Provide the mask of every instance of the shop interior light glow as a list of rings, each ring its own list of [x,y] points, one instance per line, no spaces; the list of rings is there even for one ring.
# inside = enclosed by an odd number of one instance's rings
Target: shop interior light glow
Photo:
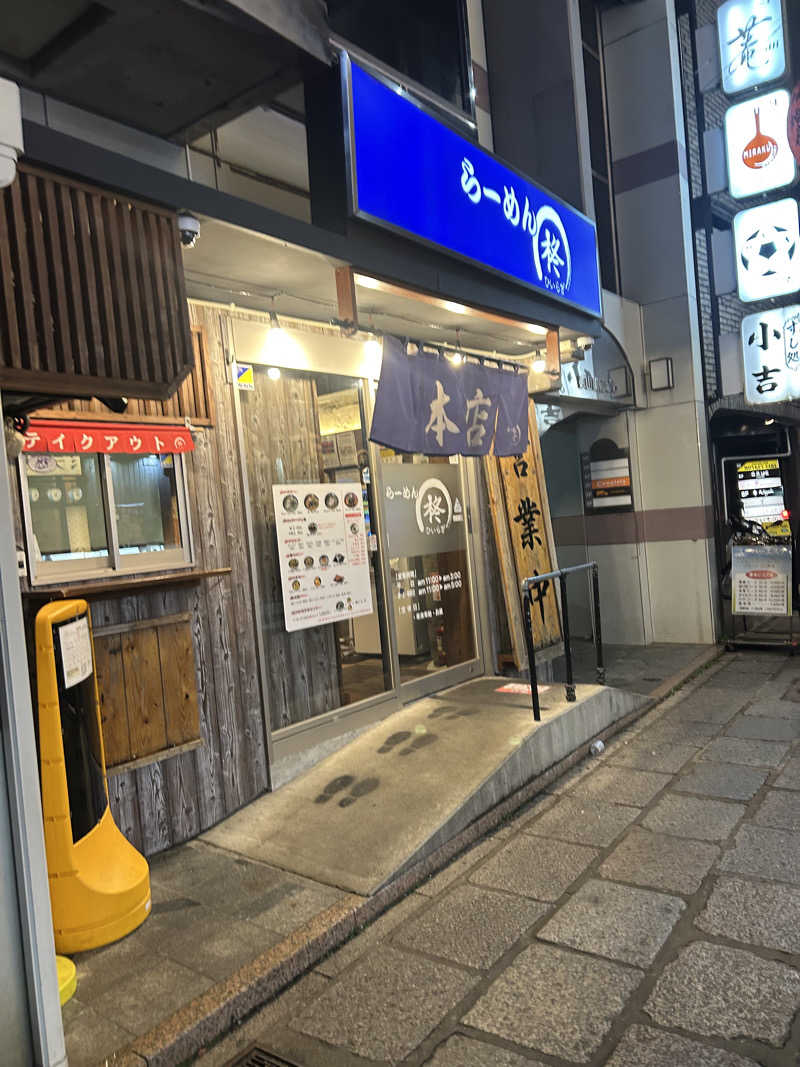
[[[281,375],[281,370],[277,367],[272,366],[268,368],[267,374],[270,379],[274,381],[280,379]]]
[[[537,357],[531,364],[531,368],[534,373],[543,373],[546,369],[547,365],[545,359],[541,357]]]

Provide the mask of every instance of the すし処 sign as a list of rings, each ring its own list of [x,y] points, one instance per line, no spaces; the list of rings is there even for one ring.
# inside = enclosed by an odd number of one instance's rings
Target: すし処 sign
[[[742,321],[741,333],[744,367],[745,399],[750,404],[775,403],[800,398],[800,305],[792,305],[783,308],[771,309],[745,316]]]

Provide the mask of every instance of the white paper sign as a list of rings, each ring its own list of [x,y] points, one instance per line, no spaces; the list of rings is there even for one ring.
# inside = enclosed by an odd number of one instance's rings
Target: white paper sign
[[[290,632],[372,613],[373,608],[361,484],[337,483],[273,485],[273,493],[286,630]]]
[[[745,302],[760,301],[794,292],[800,289],[800,225],[797,201],[789,197],[740,212],[734,216],[733,223],[739,298]]]
[[[786,68],[783,17],[781,0],[728,0],[717,11],[717,21],[723,89],[729,95],[781,78]]]
[[[58,630],[65,688],[70,688],[90,676],[93,671],[91,643],[87,616],[83,615],[72,622],[61,625]]]
[[[775,403],[800,398],[800,304],[768,310],[743,317],[741,329],[744,368],[745,400],[751,404]]]
[[[790,589],[792,566],[792,552],[789,546],[732,546],[732,610],[735,615],[790,615]]]
[[[758,96],[734,105],[727,110],[724,120],[729,189],[732,196],[739,198],[751,197],[794,183],[796,176],[796,164],[787,135],[787,119],[791,94],[785,88],[774,92]]]

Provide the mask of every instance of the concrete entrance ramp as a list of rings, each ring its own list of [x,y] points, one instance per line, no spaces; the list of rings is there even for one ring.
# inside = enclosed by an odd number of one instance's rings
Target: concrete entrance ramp
[[[498,691],[509,679],[483,677],[403,708],[278,791],[258,799],[205,834],[204,839],[221,847],[355,893],[369,895],[454,836],[482,814],[614,722],[644,704],[648,698],[608,687],[578,686],[576,703],[565,703],[562,686],[542,687],[542,723],[533,722],[529,694]]]

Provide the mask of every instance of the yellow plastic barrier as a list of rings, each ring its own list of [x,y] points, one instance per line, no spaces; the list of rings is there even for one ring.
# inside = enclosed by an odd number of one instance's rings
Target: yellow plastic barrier
[[[101,946],[124,936],[141,924],[150,912],[151,901],[148,863],[116,827],[108,802],[106,769],[94,666],[94,653],[87,605],[84,600],[65,600],[48,603],[37,614],[35,628],[38,697],[40,766],[45,840],[56,951],[67,954]]]

